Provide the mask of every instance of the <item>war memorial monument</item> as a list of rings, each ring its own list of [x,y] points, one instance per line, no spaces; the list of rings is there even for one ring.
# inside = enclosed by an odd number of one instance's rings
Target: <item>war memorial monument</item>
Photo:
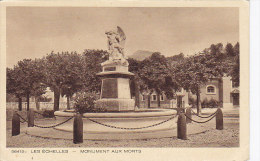
[[[135,110],[135,100],[131,98],[130,89],[130,77],[134,76],[134,74],[128,71],[128,62],[125,57],[124,48],[126,37],[123,31],[119,26],[116,30],[111,30],[106,32],[108,40],[109,59],[101,64],[102,68],[102,72],[96,74],[101,77],[102,81],[101,94],[100,99],[96,101],[96,107],[106,109],[106,112],[90,113],[85,113],[82,115],[83,121],[83,127],[84,139],[130,139],[147,138],[164,137],[168,135],[170,136],[173,134],[169,131],[177,127],[176,121],[171,120],[177,118],[175,110],[164,109],[156,110]],[[55,114],[58,123],[59,122],[75,115],[75,113],[63,111],[56,111]],[[73,133],[73,124],[72,120],[67,123],[57,127],[54,129]],[[145,135],[140,135],[140,133],[145,133]]]

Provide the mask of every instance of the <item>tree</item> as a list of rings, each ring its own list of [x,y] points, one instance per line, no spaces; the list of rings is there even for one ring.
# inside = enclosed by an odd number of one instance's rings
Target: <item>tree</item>
[[[20,79],[21,79],[24,81],[19,85],[23,91],[23,92],[26,96],[27,107],[27,111],[29,111],[29,108],[30,100],[29,100],[31,92],[32,91],[31,88],[32,81],[33,81],[31,73],[33,73],[33,67],[31,59],[24,59],[23,61],[19,61],[18,64],[18,66],[17,71],[18,69]]]
[[[225,64],[225,72],[227,76],[231,76],[232,77],[232,81],[234,86],[239,86],[240,72],[240,61],[239,46],[239,42],[237,42],[234,46],[230,43],[227,43],[226,47],[225,48],[225,52],[226,56],[225,59],[222,59],[223,63],[224,66]]]
[[[23,95],[24,96],[26,96],[27,106],[27,110],[29,110],[30,100],[30,96],[34,96],[32,95],[38,96],[44,93],[45,93],[45,89],[42,86],[42,80],[44,79],[44,75],[42,72],[42,70],[38,60],[25,59],[23,60],[18,62],[18,65],[14,66],[14,69],[11,69],[7,68],[7,89],[8,93],[10,93],[14,94],[18,97],[19,103],[19,110],[21,110],[21,104]]]
[[[227,43],[227,44],[225,48],[225,49],[227,56],[231,57],[235,56],[236,52],[235,54],[233,46],[231,43]]]
[[[32,87],[33,88],[31,92],[31,96],[34,96],[35,100],[36,108],[38,110],[40,109],[39,100],[42,95],[46,92],[46,85],[40,82],[40,83],[33,84]]]
[[[89,92],[100,92],[101,86],[101,81],[100,77],[97,76],[97,72],[98,73],[102,71],[101,63],[102,63],[108,59],[109,52],[102,50],[85,50],[83,53],[83,70],[81,75],[83,76],[83,82],[84,90],[88,91]]]
[[[47,55],[44,60],[45,60],[46,85],[49,86],[54,93],[54,111],[58,111],[59,109],[59,102],[61,94],[66,95],[68,99],[78,90],[80,89],[81,85],[81,77],[82,63],[81,56],[75,52],[70,52],[72,53],[67,52],[57,53],[57,54],[52,51],[51,54]]]
[[[39,110],[40,107],[39,102],[40,97],[46,92],[46,89],[47,87],[45,83],[46,78],[43,68],[44,70],[44,63],[43,59],[36,59],[31,63],[33,63],[33,67],[35,76],[35,78],[37,77],[32,85],[31,96],[34,96],[36,105],[36,108]]]
[[[175,78],[174,78],[178,83],[181,86],[185,89],[190,91],[197,96],[197,113],[199,114],[201,110],[200,99],[200,87],[210,80],[208,79],[222,77],[223,75],[229,71],[230,65],[229,67],[230,64],[225,61],[225,60],[227,56],[223,50],[223,46],[220,42],[219,44],[213,44],[208,48],[206,49],[201,53],[197,55],[192,56],[185,59],[172,66],[171,72],[172,72]]]
[[[145,87],[144,86],[143,82],[142,81],[139,76],[139,72],[141,61],[135,60],[137,59],[129,58],[127,60],[129,64],[129,71],[134,73],[135,74],[133,78],[130,79],[130,86],[131,96],[134,96],[135,98],[135,106],[140,107],[140,101],[139,96],[140,92],[143,92]]]
[[[201,62],[202,61],[200,56],[194,56],[186,59],[186,60],[179,63],[175,66],[175,71],[174,69],[175,77],[175,78],[178,82],[185,90],[189,90],[194,94],[196,94],[197,98],[197,113],[200,113],[200,86],[208,81],[209,76],[208,75],[206,72],[206,68],[205,67]]]
[[[83,62],[82,55],[80,55],[75,52],[70,52],[72,53],[65,52],[64,55],[63,60],[66,65],[64,69],[63,73],[66,73],[63,75],[64,79],[64,80],[61,91],[61,95],[67,97],[67,109],[70,109],[70,100],[74,93],[75,93],[78,91],[80,91],[83,86],[83,81],[81,75],[82,75],[83,67]]]
[[[6,76],[7,81],[6,86],[6,92],[9,94],[15,95],[18,99],[18,107],[19,111],[22,111],[22,97],[24,96],[24,92],[22,88],[18,85],[22,84],[22,81],[19,76],[18,71],[16,66],[14,69],[8,68],[6,70],[7,75]]]
[[[144,89],[145,89],[148,91],[149,95],[154,91],[156,92],[157,96],[157,103],[159,108],[160,106],[160,96],[165,89],[167,89],[168,86],[167,85],[165,79],[168,75],[168,64],[166,58],[158,52],[154,52],[149,58],[144,59],[141,63],[140,69],[139,69],[138,73],[138,77],[142,80]]]
[[[43,82],[44,78],[44,74],[42,71],[42,65],[40,62],[40,60],[34,60],[34,61],[30,59],[25,59],[23,60],[18,62],[18,69],[20,73],[20,75],[19,75],[23,81],[23,83],[19,85],[21,86],[24,91],[25,95],[26,93],[27,107],[27,111],[29,110],[30,98],[30,96],[37,95],[35,96],[39,96],[46,92],[45,91],[45,88],[43,88],[42,80]]]
[[[136,75],[132,79],[130,87],[131,87],[131,95],[135,95],[136,106],[139,106],[139,93],[148,93],[148,109],[150,106],[150,98],[151,94],[155,91],[157,94],[157,104],[159,108],[160,106],[160,98],[159,98],[162,93],[163,92],[166,96],[168,99],[172,99],[174,94],[174,90],[172,89],[178,89],[177,84],[169,74],[169,70],[168,63],[172,61],[170,61],[158,52],[154,52],[151,56],[147,58],[142,61],[140,61],[130,58],[128,59],[129,65],[129,71],[134,73]],[[182,60],[184,58],[182,53],[178,55],[178,59]],[[168,59],[172,60],[172,57]]]
[[[96,91],[96,92],[100,91],[100,85],[101,87],[100,78],[96,74],[101,71],[101,63],[105,61],[108,55],[107,51],[99,50],[85,50],[83,54],[84,55],[80,55],[75,52],[68,53],[70,52],[55,53],[53,52],[45,57],[45,63],[46,83],[54,92],[54,111],[59,110],[59,103],[60,95],[65,95],[67,98],[67,107],[69,107],[69,101],[72,95],[76,92],[83,90],[93,92],[91,91]]]
[[[63,55],[59,53],[55,54],[52,50],[51,54],[48,54],[45,58],[45,69],[46,79],[46,83],[54,93],[54,111],[58,111],[59,109],[59,104],[60,94],[62,86],[65,81],[63,76],[64,74],[63,69],[64,69],[66,65],[63,60]]]
[[[219,44],[212,44],[209,49],[210,50],[206,50],[210,52],[208,53],[215,56],[219,56],[223,55],[223,44],[221,43],[217,43]]]
[[[232,81],[234,82],[234,86],[239,86],[240,84],[240,52],[239,47],[239,43],[238,41],[234,47],[234,56],[235,54],[234,61],[232,62],[236,62],[233,65],[233,67],[231,71]]]

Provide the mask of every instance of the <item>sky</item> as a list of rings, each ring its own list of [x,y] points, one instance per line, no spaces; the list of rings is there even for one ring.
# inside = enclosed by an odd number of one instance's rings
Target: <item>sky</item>
[[[239,12],[238,8],[197,8],[186,7],[184,8],[179,7],[165,8],[128,8],[120,7],[114,8],[110,7],[104,8],[76,7],[7,7],[7,29],[6,33],[7,45],[7,67],[13,67],[20,60],[27,58],[33,59],[45,56],[52,51],[56,52],[67,51],[76,51],[81,54],[85,49],[100,49],[107,50],[107,40],[105,32],[112,29],[116,29],[116,26],[120,26],[123,30],[126,36],[125,51],[126,55],[131,55],[138,50],[146,50],[154,52],[159,52],[166,56],[173,56],[181,52],[185,55],[193,55],[215,43],[223,43],[224,45],[228,42],[234,44],[239,41]]]

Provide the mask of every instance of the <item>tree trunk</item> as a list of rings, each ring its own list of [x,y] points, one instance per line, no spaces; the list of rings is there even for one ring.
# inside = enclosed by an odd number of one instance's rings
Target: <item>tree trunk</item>
[[[159,109],[160,107],[160,95],[157,91],[157,103]]]
[[[200,96],[200,92],[198,91],[196,95],[197,97],[197,114],[199,115],[201,112],[201,105]]]
[[[150,108],[150,100],[151,94],[148,94],[148,100],[147,98],[148,104],[148,108]]]
[[[59,110],[59,106],[60,94],[60,89],[59,88],[55,88],[54,91],[54,111],[58,111]]]
[[[37,111],[38,110],[40,110],[39,97],[37,96],[35,96],[35,102]]]
[[[67,108],[69,111],[70,107],[70,96],[67,96]]]
[[[140,92],[139,86],[136,82],[135,85],[135,106],[139,108],[140,106],[140,96],[139,98]]]
[[[30,99],[29,101],[30,97],[29,91],[26,95],[27,108],[27,111],[29,111],[29,107]]]
[[[20,97],[18,97],[18,107],[19,111],[22,111],[22,98]]]

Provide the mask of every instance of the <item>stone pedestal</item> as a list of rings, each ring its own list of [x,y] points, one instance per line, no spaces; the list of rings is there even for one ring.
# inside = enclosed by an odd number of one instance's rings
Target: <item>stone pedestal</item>
[[[130,80],[129,82],[130,77],[134,75],[134,74],[128,71],[128,62],[125,60],[112,60],[114,61],[109,60],[101,64],[102,66],[102,72],[96,74],[102,77],[101,97],[100,98],[96,103],[96,107],[105,109],[108,111],[133,111],[135,103],[134,99],[131,99],[130,88]]]

